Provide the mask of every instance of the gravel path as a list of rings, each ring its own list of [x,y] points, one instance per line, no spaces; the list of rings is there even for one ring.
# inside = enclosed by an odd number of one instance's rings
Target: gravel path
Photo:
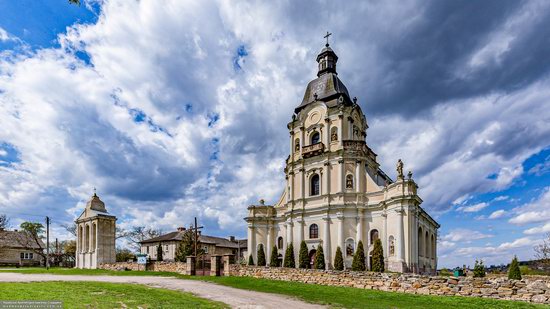
[[[101,276],[67,275],[31,274],[9,273],[0,273],[0,282],[20,282],[43,281],[95,281],[102,282],[142,284],[150,286],[193,293],[198,296],[204,298],[225,303],[234,308],[282,308],[286,309],[295,308],[327,308],[323,306],[311,304],[301,301],[280,295],[267,293],[244,290],[196,280],[188,280],[165,277],[141,276]]]

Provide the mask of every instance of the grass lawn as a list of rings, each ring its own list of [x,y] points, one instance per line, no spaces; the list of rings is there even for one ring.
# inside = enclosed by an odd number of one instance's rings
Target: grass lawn
[[[245,277],[191,277],[169,272],[129,271],[118,271],[51,268],[49,271],[39,268],[27,268],[10,272],[35,273],[97,275],[138,276],[146,275],[175,277],[183,279],[198,280],[213,282],[223,285],[242,289],[281,294],[295,297],[308,302],[331,305],[335,307],[350,308],[443,308],[447,309],[451,307],[468,308],[550,308],[549,306],[520,302],[471,297],[419,295],[342,287],[333,287],[300,283],[261,279]]]
[[[148,287],[135,284],[128,284],[93,282],[33,282],[31,283],[0,283],[0,300],[56,300],[64,302],[64,308],[179,308],[227,308],[227,305],[199,298],[188,293]]]

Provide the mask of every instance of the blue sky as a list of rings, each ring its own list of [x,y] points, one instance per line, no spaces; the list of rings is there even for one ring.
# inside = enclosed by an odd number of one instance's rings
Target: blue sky
[[[284,180],[283,165],[288,149],[286,125],[316,70],[315,56],[324,45],[323,33],[333,32],[331,45],[339,57],[338,72],[353,97],[357,96],[370,125],[366,142],[378,154],[382,169],[393,176],[395,161],[401,157],[419,184],[423,205],[441,224],[439,248],[440,265],[451,267],[483,258],[487,264],[507,263],[515,253],[522,259],[533,258],[533,247],[550,228],[550,75],[550,7],[546,1],[453,1],[347,2],[345,6],[332,2],[267,3],[191,1],[168,1],[162,6],[153,1],[84,1],[80,8],[64,1],[0,1],[0,211],[10,215],[14,226],[25,220],[40,220],[46,215],[52,216],[55,235],[67,237],[60,224],[69,223],[80,213],[94,186],[122,227],[140,225],[159,226],[168,231],[190,223],[196,215],[210,234],[245,236],[246,206],[262,198],[273,204],[280,197]]]

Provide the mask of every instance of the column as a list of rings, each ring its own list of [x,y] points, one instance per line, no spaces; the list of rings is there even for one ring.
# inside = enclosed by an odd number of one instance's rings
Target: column
[[[339,191],[337,191],[342,193],[345,192],[344,189],[345,184],[344,169],[344,161],[343,159],[338,161],[339,165],[339,175],[340,173],[339,182]]]
[[[324,222],[324,224],[323,247],[325,256],[325,263],[326,269],[331,269],[332,267],[331,251],[330,236],[330,219],[328,216],[323,218]]]
[[[355,180],[355,184],[356,192],[359,193],[360,191],[360,179],[361,181],[360,171],[361,161],[357,160],[359,161],[356,161],[356,165]]]
[[[364,210],[360,209],[358,211],[357,221],[356,236],[356,242],[362,241],[363,233],[363,211]],[[365,244],[363,244],[364,246],[365,249]]]
[[[254,223],[249,223],[248,226],[248,244],[247,248],[248,254],[249,256],[252,255],[255,264],[257,263],[256,256],[256,237],[255,228],[253,224]],[[248,261],[249,257],[247,257],[246,258],[246,263],[248,263]]]
[[[397,257],[400,262],[404,262],[404,232],[403,215],[403,211],[400,207],[400,209],[396,210],[398,217],[397,216],[398,226],[398,234],[397,253]]]
[[[384,219],[383,220],[383,231],[380,237],[383,248],[384,256],[385,260],[388,256],[387,239],[387,215],[386,210],[384,210],[382,215]]]
[[[418,236],[418,214],[416,206],[415,207],[413,213],[414,214],[413,221],[413,229],[411,242],[413,245],[413,249],[412,256],[413,254],[412,262],[416,264],[414,268],[415,273],[419,273],[418,267],[419,267]]]
[[[290,131],[290,149],[289,153],[290,155],[291,161],[295,161],[293,160],[294,148],[295,143],[294,138],[294,131]]]
[[[331,133],[330,126],[330,120],[327,116],[325,119],[326,135],[326,144],[327,150],[330,150],[330,144],[331,136],[330,138]]]
[[[305,176],[305,170],[302,166],[302,168],[300,168],[300,172],[302,177],[301,178],[301,191],[302,205],[304,204],[305,194],[305,185],[306,181]]]
[[[338,241],[338,245],[341,249],[343,253],[345,252],[344,237],[344,214],[340,212],[339,212],[335,215],[337,215],[338,225],[338,238],[337,236]]]
[[[266,225],[266,239],[267,237],[266,244],[266,260],[269,263],[271,256],[272,243],[271,242],[272,235],[271,230],[271,224],[268,222]]]
[[[323,169],[322,172],[323,179],[322,182],[322,194],[329,194],[329,181],[328,167],[328,163],[324,163]]]
[[[294,172],[292,169],[289,173],[289,177],[290,181],[289,180],[290,187],[289,185],[290,195],[290,200],[294,201]]]
[[[338,129],[339,145],[341,147],[343,147],[343,133],[344,129],[343,114],[341,111],[339,115],[338,114],[339,120],[339,124],[340,124]]]
[[[297,219],[298,225],[298,242],[295,247],[299,247],[304,239],[304,222],[303,218],[299,218]]]
[[[300,156],[302,156],[302,150],[305,145],[305,136],[304,127],[302,126],[298,129],[300,129]]]

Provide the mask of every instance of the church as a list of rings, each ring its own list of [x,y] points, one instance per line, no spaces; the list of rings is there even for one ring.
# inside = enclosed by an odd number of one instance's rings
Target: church
[[[282,195],[275,205],[266,205],[261,200],[259,205],[249,205],[246,220],[248,227],[248,251],[257,263],[257,247],[262,244],[266,254],[266,261],[270,260],[272,247],[276,245],[281,259],[289,243],[293,243],[294,254],[297,259],[301,242],[306,241],[311,261],[319,244],[323,247],[326,268],[331,270],[337,246],[342,249],[346,269],[350,267],[359,240],[363,242],[368,270],[371,266],[374,241],[380,239],[383,247],[385,266],[388,271],[433,274],[437,268],[437,238],[439,225],[421,206],[422,200],[417,193],[418,188],[410,171],[404,176],[402,160],[397,160],[395,180],[381,170],[376,154],[366,143],[368,122],[355,98],[351,98],[346,87],[336,74],[338,57],[329,45],[327,36],[327,43],[316,58],[318,65],[317,77],[308,84],[302,101],[295,109],[291,119],[287,126],[289,134],[289,153],[284,171],[286,182]]]

